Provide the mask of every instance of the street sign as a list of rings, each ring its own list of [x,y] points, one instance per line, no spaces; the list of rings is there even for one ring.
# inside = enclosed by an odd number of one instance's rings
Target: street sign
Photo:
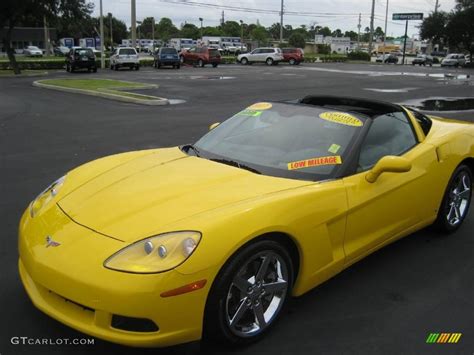
[[[393,16],[393,20],[404,20],[408,21],[411,20],[423,20],[423,13],[394,13]]]

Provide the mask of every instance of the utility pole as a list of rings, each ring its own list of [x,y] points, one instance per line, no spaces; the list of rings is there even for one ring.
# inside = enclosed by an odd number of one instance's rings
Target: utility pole
[[[383,53],[383,57],[385,60],[385,50],[386,44],[387,30],[388,18],[389,0],[387,0],[386,9],[385,26],[384,38],[383,47],[384,45]]]
[[[155,21],[154,17],[152,17],[152,52],[154,55],[155,47],[155,35],[154,33]]]
[[[101,68],[104,69],[105,67],[105,63],[104,44],[104,32],[103,15],[103,11],[102,0],[100,0],[100,41],[101,61]]]
[[[244,52],[243,51],[243,20],[240,20],[241,30],[241,41],[240,39],[241,44],[240,53]]]
[[[44,43],[45,55],[47,56],[50,54],[49,49],[49,41],[48,24],[46,18],[46,16],[45,15],[43,19],[44,21]]]
[[[112,19],[112,13],[108,13],[109,20],[110,34],[110,39],[111,53],[113,50],[113,36]]]
[[[200,17],[199,19],[200,23],[200,30],[201,40],[202,42],[203,32],[203,18]]]
[[[361,22],[361,13],[359,13],[358,27],[358,35],[357,39],[358,43],[358,50],[360,50],[360,38]]]
[[[284,6],[284,0],[281,0],[281,4],[280,19],[280,43],[284,42],[283,41],[283,24]]]
[[[439,6],[440,8],[439,1],[440,0],[436,0],[434,13],[436,14],[438,10]]]
[[[370,24],[370,29],[369,48],[369,53],[370,57],[372,55],[373,43],[374,26],[374,22],[375,4],[375,0],[372,0],[372,6]]]
[[[224,10],[222,11],[221,20],[221,25],[222,27],[225,23],[225,19]]]
[[[132,47],[135,48],[136,48],[136,0],[131,0],[131,35]]]

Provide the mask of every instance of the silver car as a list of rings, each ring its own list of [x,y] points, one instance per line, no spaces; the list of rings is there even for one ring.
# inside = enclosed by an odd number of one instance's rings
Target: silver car
[[[266,48],[258,48],[249,53],[240,54],[237,58],[237,61],[244,65],[255,63],[265,63],[268,65],[272,65],[277,64],[284,59],[282,52],[280,48],[273,48],[270,47]]]
[[[466,64],[465,55],[463,54],[459,54],[453,53],[448,55],[445,59],[443,59],[441,63],[441,67],[451,66],[454,67],[458,67],[463,66]]]
[[[42,57],[43,55],[43,53],[41,49],[40,49],[36,46],[28,46],[24,49],[23,53],[25,56],[36,57]]]

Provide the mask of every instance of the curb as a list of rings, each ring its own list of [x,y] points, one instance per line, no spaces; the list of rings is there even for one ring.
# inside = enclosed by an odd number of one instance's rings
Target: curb
[[[169,105],[169,100],[165,98],[159,97],[153,100],[147,99],[141,99],[125,96],[123,96],[107,92],[101,91],[95,91],[82,89],[62,87],[42,83],[39,81],[34,81],[32,84],[33,86],[43,88],[59,91],[76,93],[93,96],[100,97],[117,101],[147,105],[154,106],[165,105]],[[141,95],[139,94],[133,94],[136,95]],[[142,96],[146,97],[145,95]]]

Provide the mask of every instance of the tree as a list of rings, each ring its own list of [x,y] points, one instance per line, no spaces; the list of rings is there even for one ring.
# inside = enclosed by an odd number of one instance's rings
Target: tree
[[[121,39],[126,39],[128,36],[127,28],[126,24],[122,21],[116,18],[111,14],[107,15],[109,16],[104,16],[104,45],[108,46],[113,47],[114,43],[121,43]],[[112,21],[112,31],[113,43],[111,43],[110,32],[110,21]],[[97,18],[97,28],[99,28],[100,18]]]
[[[379,25],[374,31],[374,35],[376,39],[381,39],[383,38],[385,34],[381,27]]]
[[[293,47],[302,48],[304,49],[306,44],[305,37],[300,33],[293,33],[289,38],[289,45]]]
[[[461,10],[456,10],[451,16],[447,25],[447,35],[450,46],[456,46],[464,50],[469,51],[471,60],[472,63],[472,59],[474,50],[474,5],[469,7],[461,8]]]
[[[203,36],[222,36],[223,34],[221,29],[217,27],[216,27],[206,26],[208,27],[203,27]]]
[[[332,36],[335,37],[342,37],[342,31],[340,29],[336,29],[336,30],[332,32]]]
[[[221,26],[222,28],[222,33],[226,36],[236,37],[240,37],[241,28],[239,23],[235,21],[227,21]]]
[[[169,18],[164,17],[160,19],[159,23],[155,25],[155,34],[156,34],[155,38],[158,38],[165,42],[169,40],[169,39],[178,35],[179,34],[179,30],[177,29]]]
[[[266,29],[262,26],[257,26],[252,30],[251,35],[251,39],[257,41],[258,45],[259,47],[260,45],[260,43],[266,43],[268,39],[268,34]]]
[[[352,40],[350,41],[356,41],[358,38],[358,33],[357,33],[353,31],[347,31],[344,33],[344,37],[348,37]]]
[[[155,18],[151,17],[146,17],[138,27],[137,25],[137,30],[140,34],[142,38],[153,38],[152,34],[154,25],[153,23]],[[173,23],[170,24],[174,27]],[[156,29],[155,27],[155,31],[156,33]]]
[[[321,28],[318,33],[320,35],[327,36],[331,36],[332,32],[329,27],[326,26],[326,27]]]
[[[420,27],[420,35],[421,39],[428,40],[432,40],[435,44],[444,43],[447,36],[446,28],[448,21],[449,17],[446,12],[438,11],[440,12],[432,13],[424,19]]]
[[[200,36],[200,30],[196,25],[187,23],[188,24],[184,24],[181,28],[181,37],[186,38],[198,39]]]
[[[42,24],[44,19],[49,23],[54,22],[57,15],[72,18],[75,16],[86,17],[92,12],[93,5],[83,0],[2,0],[0,4],[0,27],[3,31],[2,39],[3,45],[7,53],[11,65],[15,74],[20,74],[21,72],[15,57],[13,48],[11,48],[11,37],[14,27],[22,24],[33,23],[36,25]]]

